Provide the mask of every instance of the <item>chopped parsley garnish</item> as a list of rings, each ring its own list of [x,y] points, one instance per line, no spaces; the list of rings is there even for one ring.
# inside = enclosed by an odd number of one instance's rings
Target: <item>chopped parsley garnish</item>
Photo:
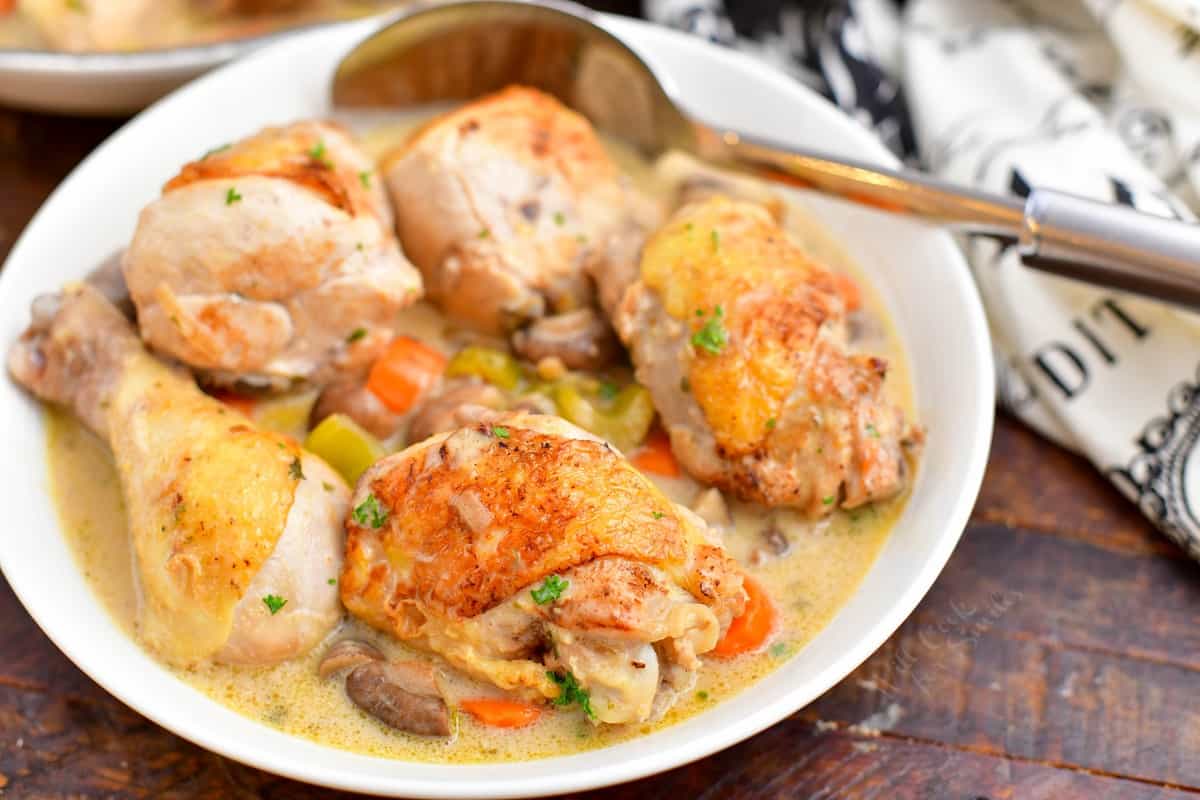
[[[328,585],[336,585],[337,583],[337,578],[329,578],[327,581]]]
[[[289,474],[292,479],[297,480],[301,480],[305,479],[301,462],[299,457],[294,457],[289,468]]]
[[[881,438],[879,433],[873,424],[866,424],[866,430],[867,434],[873,438]]]
[[[700,700],[704,701],[708,700],[709,696],[708,692],[704,690],[701,690],[696,693],[696,697]]]
[[[777,420],[774,418],[769,418],[766,423],[766,428],[769,430],[773,430],[777,424]]]
[[[825,496],[822,501],[824,505],[832,505],[835,501],[835,496]]]
[[[560,227],[565,224],[565,215],[561,212],[556,212],[553,216],[554,223]]]
[[[615,399],[619,392],[619,390],[616,384],[610,381],[603,381],[600,385],[598,391],[601,398],[607,401]]]
[[[699,330],[694,333],[691,339],[693,345],[702,349],[710,354],[718,354],[728,342],[728,335],[723,325],[724,312],[722,306],[717,305],[712,315]]]
[[[720,245],[720,235],[718,230],[714,229],[711,232],[711,237],[712,247],[714,251],[719,249]]]
[[[359,178],[363,188],[369,189],[371,185],[371,171],[360,171],[359,174]]]
[[[329,168],[333,166],[327,155],[324,141],[320,139],[308,152],[308,156],[312,161],[325,168]]]
[[[572,673],[568,672],[564,674],[548,671],[547,676],[560,687],[560,695],[553,701],[556,706],[567,706],[577,702],[588,717],[592,719],[597,718],[590,704],[590,693],[581,687]]]
[[[664,518],[665,514],[659,511],[652,512],[652,517],[657,520]]]
[[[261,599],[268,609],[271,615],[277,614],[286,604],[287,600],[277,595],[272,594],[268,594]]]
[[[334,485],[326,481],[323,481],[322,484],[323,489],[327,492],[333,492],[335,488]]]
[[[369,493],[365,499],[358,506],[354,508],[352,516],[359,525],[368,525],[373,529],[380,529],[387,520],[388,512],[379,502],[373,493]]]
[[[360,252],[364,251],[364,245],[361,241],[356,243],[356,250]]]
[[[238,202],[243,199],[242,195],[235,189],[237,188],[232,186],[228,188],[225,198],[226,205],[228,206]]]
[[[531,595],[534,601],[539,605],[546,605],[557,600],[568,587],[570,583],[556,575],[552,574],[545,579],[540,587],[536,587],[531,590]]]
[[[496,437],[502,439],[508,439],[510,436],[510,431],[507,427],[501,426],[493,426],[491,430]]]
[[[769,652],[772,657],[780,658],[788,654],[790,649],[787,643],[783,642],[779,642],[774,644],[769,648]]]
[[[200,160],[205,160],[211,156],[229,149],[233,146],[229,143],[227,143],[211,149],[204,153]]]
[[[480,230],[478,234],[478,238],[483,239],[487,239],[490,235],[490,230],[485,227]]]
[[[346,340],[349,343],[353,343],[362,339],[366,336],[367,332],[366,328],[360,327],[357,328],[349,334]]]

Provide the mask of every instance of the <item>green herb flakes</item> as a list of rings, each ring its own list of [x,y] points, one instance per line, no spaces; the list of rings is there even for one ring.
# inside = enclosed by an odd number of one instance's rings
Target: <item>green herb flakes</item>
[[[323,140],[319,140],[307,153],[310,160],[322,167],[330,169],[333,165],[328,156],[326,150],[326,146]]]
[[[367,330],[363,327],[359,327],[350,333],[346,339],[347,343],[354,343],[364,338],[367,334]]]
[[[728,334],[723,325],[724,313],[722,306],[717,305],[713,313],[700,329],[695,332],[690,340],[692,344],[710,354],[718,354],[728,342]]]
[[[244,197],[237,191],[236,187],[231,186],[227,190],[225,197],[225,202],[227,206],[229,206],[241,201]]]
[[[493,426],[491,430],[496,437],[502,439],[508,439],[510,436],[510,432],[509,428],[502,426]]]
[[[569,586],[569,582],[556,575],[552,574],[546,578],[540,586],[536,587],[531,590],[531,595],[534,601],[539,605],[546,605],[553,602],[558,599]]]
[[[294,457],[289,467],[289,474],[292,479],[297,480],[301,480],[305,479],[300,458],[298,457]]]
[[[268,609],[271,615],[277,614],[286,604],[287,600],[277,595],[272,594],[268,594],[261,599]]]
[[[568,672],[561,674],[548,670],[547,677],[560,687],[560,695],[553,701],[555,705],[566,706],[577,703],[588,717],[594,720],[596,716],[591,706],[589,692],[581,687],[572,673]]]
[[[356,523],[376,529],[382,528],[388,517],[388,512],[379,502],[373,493],[369,493],[365,499],[353,510],[352,516]]]

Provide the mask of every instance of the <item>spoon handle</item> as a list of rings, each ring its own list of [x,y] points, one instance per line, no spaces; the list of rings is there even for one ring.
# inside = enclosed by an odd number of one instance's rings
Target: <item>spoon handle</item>
[[[1200,310],[1200,225],[1145,214],[1126,207],[1103,203],[1052,190],[1034,189],[1025,200],[959,187],[913,171],[895,170],[851,160],[757,142],[737,134],[700,129],[698,153],[782,183],[806,188],[893,213],[909,216],[963,233],[985,235],[1016,244],[1023,261],[1031,267],[1102,286],[1126,290]]]

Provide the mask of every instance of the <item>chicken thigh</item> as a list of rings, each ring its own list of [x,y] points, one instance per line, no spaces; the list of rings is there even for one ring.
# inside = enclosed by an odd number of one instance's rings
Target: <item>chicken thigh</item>
[[[321,640],[342,616],[335,583],[342,561],[342,521],[348,509],[349,489],[332,469],[285,437],[256,429],[247,419],[200,391],[186,374],[166,366],[145,351],[131,325],[95,288],[78,283],[35,302],[33,324],[9,352],[8,366],[14,378],[38,397],[68,407],[111,446],[123,489],[139,587],[138,630],[142,642],[172,663],[187,665],[210,659],[228,663],[271,664],[300,654]]]
[[[608,724],[644,720],[690,682],[701,655],[711,650],[747,601],[741,571],[700,519],[670,501],[622,457],[602,441],[556,417],[510,412],[431,438],[379,462],[361,477],[353,500],[355,510],[347,524],[346,562],[340,582],[343,602],[353,614],[409,643],[428,649],[473,676],[532,699],[560,697],[560,684],[571,678],[588,693],[594,719]]]
[[[359,370],[378,356],[392,336],[397,311],[415,301],[421,294],[420,276],[402,254],[392,232],[391,212],[369,160],[341,128],[321,122],[305,122],[268,130],[186,165],[165,187],[162,196],[144,209],[124,262],[125,279],[137,310],[142,337],[151,347],[196,368],[218,384],[238,380],[281,387],[299,379],[323,382],[339,372]]]
[[[835,275],[806,256],[762,205],[713,196],[683,207],[646,243],[634,282],[605,290],[618,300],[613,309],[614,327],[630,349],[639,381],[649,389],[680,463],[695,477],[753,502],[795,508],[813,517],[890,497],[905,487],[906,449],[921,438],[883,390],[888,367],[885,359],[848,351],[845,302]]]
[[[603,261],[609,239],[629,223],[629,207],[637,201],[587,120],[549,96],[532,89],[513,87],[436,118],[415,134],[402,148],[385,158],[382,166],[397,213],[397,230],[406,251],[423,274],[430,297],[450,318],[490,334],[505,334],[539,317],[590,305],[593,292],[585,267],[589,261]]]

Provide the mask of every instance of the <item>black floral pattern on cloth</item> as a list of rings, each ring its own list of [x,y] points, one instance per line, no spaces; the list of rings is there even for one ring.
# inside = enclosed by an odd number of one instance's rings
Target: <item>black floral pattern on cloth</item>
[[[646,17],[768,60],[820,93],[875,133],[900,158],[955,183],[1023,197],[1040,185],[1189,221],[1200,211],[1200,0],[809,0],[643,0]],[[1022,268],[1016,250],[981,238],[961,241],[988,314],[996,356],[999,403],[1049,439],[1085,455],[1168,536],[1200,560],[1200,316],[1176,308]]]
[[[726,4],[717,0],[648,0],[645,11],[651,19],[721,44],[748,49],[792,74],[874,130],[886,146],[906,161],[917,155],[912,128],[902,88],[875,59],[865,44],[864,31],[854,5],[847,0],[815,0],[811,2],[780,2],[776,0],[735,0]]]

